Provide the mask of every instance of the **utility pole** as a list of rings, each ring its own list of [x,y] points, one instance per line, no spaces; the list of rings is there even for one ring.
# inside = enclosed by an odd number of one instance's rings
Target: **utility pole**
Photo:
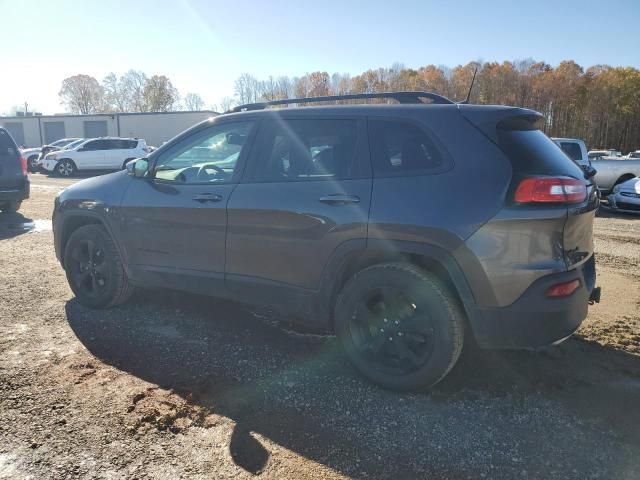
[[[24,106],[25,110],[24,111],[25,117],[27,114],[28,108],[28,104],[25,100]]]

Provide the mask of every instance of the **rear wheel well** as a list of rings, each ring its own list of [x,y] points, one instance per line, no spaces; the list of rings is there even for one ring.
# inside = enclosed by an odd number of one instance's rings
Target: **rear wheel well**
[[[618,178],[614,184],[614,186],[636,177],[634,176],[636,175],[629,173],[622,175]]]
[[[97,224],[102,225],[102,222],[98,219],[93,217],[87,216],[73,216],[67,219],[66,219],[62,227],[62,239],[60,249],[61,247],[61,258],[64,258],[64,253],[67,242],[71,235],[79,228],[86,225],[93,224]]]
[[[373,265],[389,262],[403,262],[418,266],[424,270],[433,273],[448,287],[464,310],[464,306],[457,288],[446,268],[437,259],[423,255],[412,253],[392,252],[372,251],[370,252],[360,252],[350,255],[343,264],[332,290],[330,304],[333,308],[338,295],[348,280],[360,271]],[[334,332],[334,313],[332,309],[330,313],[330,330]]]

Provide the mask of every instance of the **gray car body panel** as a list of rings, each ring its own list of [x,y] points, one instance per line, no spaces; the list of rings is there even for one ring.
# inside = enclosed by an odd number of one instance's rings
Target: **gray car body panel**
[[[268,119],[320,118],[395,119],[415,123],[437,139],[452,161],[450,167],[435,174],[398,177],[365,177],[339,181],[270,183],[250,183],[245,166],[256,160],[249,150],[238,168],[240,176],[233,183],[215,186],[225,201],[209,209],[191,205],[192,189],[185,185],[159,185],[151,178],[134,178],[123,172],[76,183],[60,194],[58,211],[65,217],[85,211],[102,218],[117,241],[133,282],[150,286],[157,285],[220,296],[229,296],[251,303],[274,306],[299,317],[312,329],[330,329],[332,302],[336,294],[336,284],[351,259],[362,256],[364,262],[415,255],[433,262],[446,272],[469,317],[473,329],[480,328],[477,309],[500,310],[516,302],[531,286],[548,276],[578,269],[592,256],[591,226],[597,201],[594,194],[579,206],[519,207],[509,206],[513,165],[498,145],[496,124],[517,115],[533,122],[543,117],[535,111],[509,107],[457,105],[364,105],[356,106],[294,108],[226,114],[200,124],[173,139],[149,156],[150,165],[171,146],[213,124],[254,119],[258,125]],[[354,205],[329,206],[317,201],[320,197],[335,194],[357,196],[361,201]],[[56,220],[56,247],[60,259],[65,237],[63,219]],[[368,161],[370,143],[365,130],[360,155]],[[88,210],[79,204],[95,200],[99,205]]]

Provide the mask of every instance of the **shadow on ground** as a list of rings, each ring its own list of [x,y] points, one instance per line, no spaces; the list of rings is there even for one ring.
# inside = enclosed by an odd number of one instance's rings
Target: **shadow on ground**
[[[240,305],[177,293],[149,290],[127,305],[110,310],[90,311],[72,299],[66,306],[67,320],[80,341],[100,360],[178,394],[193,404],[234,420],[236,424],[229,449],[235,462],[249,472],[258,473],[269,463],[269,452],[250,432],[257,433],[294,452],[356,478],[386,477],[477,478],[481,473],[490,478],[511,478],[524,475],[539,478],[627,477],[638,469],[640,448],[640,358],[575,339],[543,352],[481,352],[470,348],[450,375],[430,392],[419,394],[390,393],[367,383],[349,365],[332,337],[301,336],[257,320]]]
[[[24,215],[19,212],[13,213],[8,213],[0,212],[0,240],[11,238],[31,231],[34,227],[33,220],[24,216]]]

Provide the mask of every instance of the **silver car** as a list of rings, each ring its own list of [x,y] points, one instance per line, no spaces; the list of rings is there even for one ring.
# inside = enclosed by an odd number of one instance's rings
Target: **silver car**
[[[619,184],[614,187],[611,194],[607,197],[609,206],[612,209],[623,212],[640,213],[640,177],[636,177]]]

